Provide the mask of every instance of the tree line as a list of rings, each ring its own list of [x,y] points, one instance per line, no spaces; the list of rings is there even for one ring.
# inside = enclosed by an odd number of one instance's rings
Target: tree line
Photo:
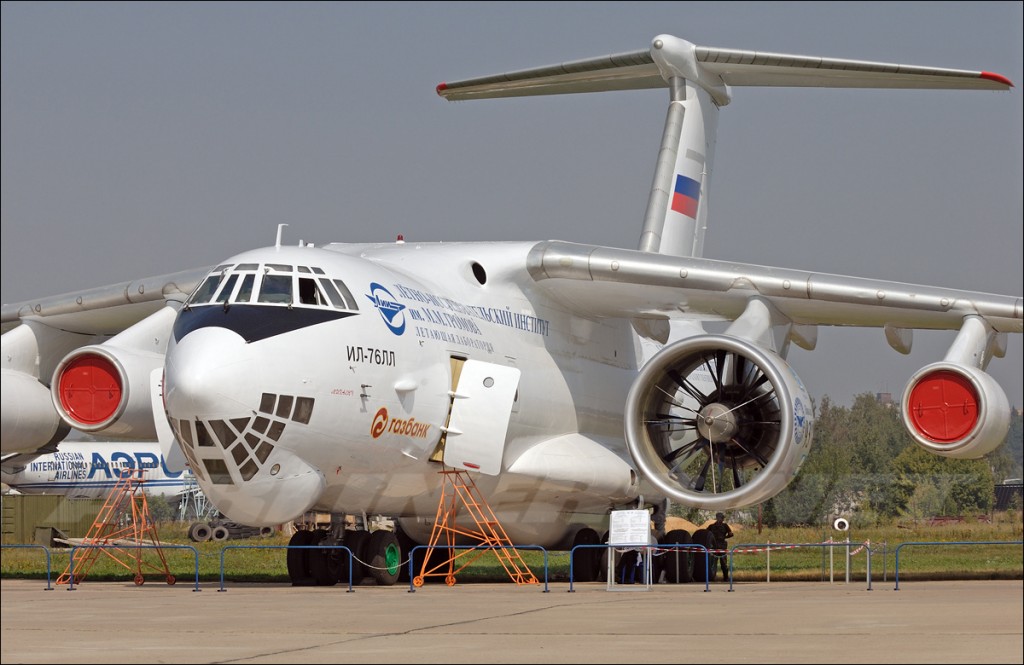
[[[864,393],[856,397],[851,407],[836,406],[826,395],[817,406],[812,449],[800,472],[787,489],[762,505],[762,521],[769,526],[825,523],[832,515],[850,516],[852,522],[861,525],[881,524],[896,518],[918,519],[942,515],[971,516],[990,513],[995,505],[995,485],[1009,478],[1021,478],[1024,455],[1021,413],[1012,409],[1010,430],[1003,444],[983,458],[971,460],[956,460],[931,454],[915,444],[901,423],[898,405],[880,403],[874,394]]]

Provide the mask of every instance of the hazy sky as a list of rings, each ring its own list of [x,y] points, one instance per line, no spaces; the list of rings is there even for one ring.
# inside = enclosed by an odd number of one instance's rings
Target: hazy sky
[[[2,207],[2,302],[7,303],[208,265],[246,249],[273,244],[278,223],[287,223],[285,243],[410,240],[564,240],[636,249],[662,132],[669,94],[659,90],[448,103],[434,93],[439,82],[646,48],[656,34],[669,33],[700,45],[991,71],[1022,85],[1022,3],[591,2],[417,3],[60,3],[4,1],[2,5]],[[1022,295],[1023,98],[1019,87],[1008,93],[738,88],[720,117],[705,257],[1015,295]],[[918,331],[910,357],[889,349],[880,330],[822,329],[816,352],[794,349],[789,359],[812,393],[846,405],[860,392],[901,392],[911,373],[942,358],[955,334]],[[1013,404],[1022,405],[1022,335],[1011,335],[1007,357],[989,366]]]

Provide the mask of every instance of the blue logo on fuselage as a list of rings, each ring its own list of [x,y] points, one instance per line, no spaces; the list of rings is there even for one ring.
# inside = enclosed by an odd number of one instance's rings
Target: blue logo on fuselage
[[[371,294],[365,295],[378,311],[388,328],[396,335],[403,335],[406,324],[404,312],[406,306],[397,302],[392,294],[383,286],[377,283],[370,283]]]

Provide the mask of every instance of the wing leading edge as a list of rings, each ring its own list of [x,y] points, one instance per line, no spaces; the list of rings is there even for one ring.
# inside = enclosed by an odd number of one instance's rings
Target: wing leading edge
[[[584,316],[643,318],[680,318],[733,320],[740,316],[753,296],[765,299],[794,324],[959,330],[966,316],[976,315],[985,319],[996,332],[1019,333],[1024,329],[1022,297],[958,290],[938,287],[688,257],[675,257],[638,251],[554,241],[538,242],[528,257],[528,270],[540,286],[570,310]]]

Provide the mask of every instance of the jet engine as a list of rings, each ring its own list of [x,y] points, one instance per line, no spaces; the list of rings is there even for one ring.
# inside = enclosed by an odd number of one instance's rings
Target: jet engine
[[[51,385],[51,395],[53,404],[62,420],[77,430],[123,438],[156,439],[156,433],[149,392],[149,377],[153,369],[163,366],[163,356],[104,345],[85,346],[67,355],[56,368]]]
[[[660,350],[641,370],[629,392],[626,405],[625,432],[627,445],[635,463],[648,481],[679,504],[710,510],[726,510],[752,506],[777,494],[793,479],[811,447],[813,418],[810,399],[800,379],[780,356],[744,339],[729,335],[703,335],[676,342]]]
[[[150,395],[150,376],[154,369],[162,368],[167,341],[176,313],[176,307],[166,306],[102,344],[83,346],[67,354],[56,367],[51,383],[52,404],[64,422],[81,431],[123,438],[156,439],[157,435]]]
[[[972,459],[979,458],[998,447],[1005,439],[1010,425],[1010,406],[1004,391],[988,374],[977,368],[955,362],[944,361],[927,365],[912,376],[904,392],[901,404],[901,414],[904,424],[916,443],[930,452],[942,456],[960,459]]]
[[[0,430],[3,444],[2,453],[27,452],[54,445],[65,437],[71,429],[62,423],[54,411],[49,391],[34,377],[22,372],[2,370],[2,414]]]

